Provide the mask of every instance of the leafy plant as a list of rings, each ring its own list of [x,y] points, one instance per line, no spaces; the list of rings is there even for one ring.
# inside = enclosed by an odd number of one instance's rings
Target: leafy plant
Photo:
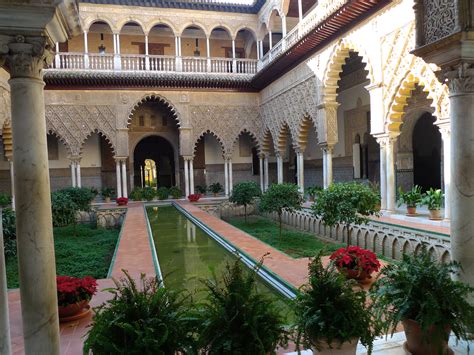
[[[282,214],[284,209],[290,212],[301,209],[301,204],[304,202],[297,185],[286,183],[284,184],[275,184],[271,185],[261,198],[259,207],[262,212],[277,213],[279,221],[279,235],[280,241],[282,234]]]
[[[154,188],[147,186],[142,189],[142,199],[144,199],[147,201],[152,201],[156,195],[156,191]]]
[[[199,335],[198,340],[199,348],[204,349],[206,354],[233,354],[237,355],[252,354],[262,354],[273,353],[277,345],[287,345],[287,333],[284,327],[284,320],[274,302],[266,295],[257,291],[256,280],[257,271],[262,265],[262,261],[251,271],[244,271],[240,260],[236,260],[233,264],[227,264],[221,280],[216,279],[204,281],[208,293],[206,301],[198,306],[195,318],[196,331]]]
[[[408,192],[403,192],[400,186],[399,191],[399,195],[398,206],[405,204],[409,207],[415,207],[420,204],[420,203],[422,199],[422,191],[420,186],[416,185]]]
[[[96,197],[99,193],[98,189],[95,187],[91,187],[89,188],[95,199],[95,195]]]
[[[344,270],[356,272],[358,275],[365,274],[370,277],[373,272],[379,271],[381,265],[377,258],[376,254],[369,250],[365,249],[355,246],[349,246],[345,248],[341,248],[336,251],[330,256],[330,260],[333,260],[336,266],[339,270],[344,272]]]
[[[243,182],[236,184],[233,188],[232,193],[229,199],[229,201],[238,205],[244,205],[244,213],[245,223],[247,220],[247,205],[251,204],[256,198],[261,196],[261,191],[259,186],[254,182]]]
[[[131,199],[135,201],[140,201],[144,199],[143,194],[143,188],[137,187],[135,187],[131,192],[129,196],[130,198]]]
[[[87,334],[87,338],[84,344],[84,353],[107,354],[172,354],[179,352],[186,353],[185,349],[188,343],[188,329],[186,319],[188,303],[186,298],[182,294],[167,288],[162,287],[162,282],[155,278],[148,279],[142,273],[139,286],[125,270],[125,277],[118,281],[114,280],[115,288],[107,290],[113,294],[113,299],[96,308],[92,326]]]
[[[331,185],[326,189],[319,192],[317,202],[311,206],[312,211],[315,216],[322,219],[325,224],[329,226],[333,226],[337,224],[343,224],[347,226],[348,235],[347,244],[351,245],[351,224],[363,224],[368,222],[368,216],[374,215],[378,215],[377,206],[379,199],[378,195],[371,189],[367,186],[359,183],[350,182],[348,183],[336,183]]]
[[[441,207],[444,197],[444,195],[441,189],[436,189],[430,188],[424,195],[422,198],[422,204],[427,206],[429,210],[437,210],[441,209]]]
[[[3,208],[7,207],[7,206],[11,205],[12,201],[12,197],[9,195],[4,193],[0,193],[0,207]]]
[[[209,185],[209,191],[215,194],[217,194],[223,191],[223,186],[218,182]]]
[[[16,216],[15,211],[9,208],[2,209],[3,236],[4,238],[4,248],[5,256],[7,257],[16,255],[17,250],[16,243]]]
[[[316,186],[313,186],[306,188],[306,192],[310,198],[310,199],[314,200],[316,197],[317,193],[323,190],[323,187],[318,186],[314,185]]]
[[[56,191],[51,194],[52,211],[53,227],[60,227],[65,226],[76,223],[76,213],[79,209],[77,204],[72,200],[69,194],[62,191]]]
[[[173,199],[177,199],[181,198],[182,194],[181,188],[180,190],[177,186],[173,186],[169,188],[169,193],[172,197]]]
[[[168,199],[169,195],[169,189],[166,187],[159,187],[156,192],[156,194],[159,200],[164,200]]]
[[[313,346],[320,351],[324,343],[330,344],[336,342],[340,344],[360,338],[361,343],[367,347],[370,354],[375,335],[374,328],[375,323],[365,305],[366,297],[365,291],[355,288],[355,280],[348,280],[335,269],[334,264],[324,267],[322,263],[321,252],[309,263],[309,282],[300,288],[300,292],[294,302],[296,318],[295,324],[296,330],[296,343],[298,347],[302,344],[307,347]]]
[[[196,191],[200,194],[205,194],[207,191],[207,186],[205,185],[197,185],[196,187]]]
[[[379,278],[371,289],[370,294],[372,301],[372,312],[381,322],[382,329],[386,334],[394,332],[397,325],[402,320],[414,320],[421,325],[422,337],[425,341],[434,342],[435,346],[440,346],[447,327],[451,329],[458,338],[468,339],[474,329],[474,306],[468,301],[472,295],[474,288],[459,281],[453,280],[452,276],[460,271],[461,265],[455,262],[445,263],[434,261],[424,247],[417,255],[403,255],[402,262],[385,266],[381,272],[384,276]]]
[[[93,277],[89,276],[85,276],[84,278],[80,278],[69,276],[56,276],[57,287],[58,305],[61,306],[65,306],[80,302],[85,300],[89,302],[92,297],[97,291],[97,282]]]
[[[83,211],[90,211],[90,205],[91,201],[95,196],[90,189],[85,187],[80,188],[78,187],[70,187],[59,191],[63,193],[67,194],[72,202],[76,204],[78,210]]]
[[[110,198],[114,195],[115,191],[113,188],[107,187],[105,187],[101,189],[101,196],[104,198]]]

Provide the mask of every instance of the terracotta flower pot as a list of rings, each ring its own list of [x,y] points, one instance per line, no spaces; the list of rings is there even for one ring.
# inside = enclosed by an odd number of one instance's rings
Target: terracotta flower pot
[[[414,207],[408,207],[407,205],[407,215],[410,216],[415,216],[416,214],[416,206]]]
[[[347,278],[356,280],[359,282],[363,282],[370,278],[370,275],[365,271],[357,270],[353,270],[342,268],[338,269],[340,273],[341,273]]]
[[[105,203],[110,203],[111,202],[111,198],[109,197],[105,197]]]
[[[430,220],[442,220],[441,212],[438,208],[437,210],[429,210],[430,216]]]
[[[404,345],[404,347],[411,355],[443,355],[454,354],[452,350],[448,346],[449,335],[451,330],[450,327],[445,328],[443,339],[439,342],[438,341],[434,344],[428,340],[431,338],[438,338],[434,335],[439,332],[435,332],[436,329],[433,325],[428,332],[428,339],[424,341],[419,323],[413,320],[408,319],[402,321],[404,328],[407,341]]]
[[[357,345],[359,339],[355,338],[349,342],[345,342],[341,344],[340,342],[334,341],[330,344],[326,342],[322,341],[320,343],[321,347],[320,351],[313,347],[313,353],[316,354],[339,355],[349,355],[356,354]]]
[[[66,306],[58,306],[58,310],[59,318],[66,318],[74,316],[80,313],[85,308],[88,303],[87,299],[77,303],[70,304]]]

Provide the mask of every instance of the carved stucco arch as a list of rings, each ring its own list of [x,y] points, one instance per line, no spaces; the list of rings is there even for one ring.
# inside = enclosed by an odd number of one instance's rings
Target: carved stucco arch
[[[83,27],[85,32],[89,32],[91,26],[95,23],[99,22],[103,22],[107,24],[112,32],[114,33],[118,33],[119,29],[118,30],[116,25],[115,27],[114,21],[106,16],[97,14],[96,16],[92,17],[85,18],[83,21]]]
[[[181,116],[175,106],[170,100],[163,96],[159,94],[153,93],[149,93],[151,94],[147,94],[137,101],[134,104],[130,110],[129,110],[127,122],[127,127],[130,126],[134,115],[137,109],[141,107],[144,103],[151,102],[157,102],[162,103],[165,107],[169,109],[179,128],[182,124]]]
[[[272,16],[275,11],[281,19],[282,17],[282,12],[281,8],[277,5],[274,5],[271,9],[266,16],[264,21],[267,29],[268,31],[271,27],[271,25],[270,21],[272,20]]]
[[[128,17],[116,23],[116,27],[117,27],[119,32],[117,33],[121,33],[122,30],[125,25],[130,23],[134,23],[140,26],[143,35],[146,35],[145,28],[146,30],[146,25],[140,20],[136,18],[132,17]]]
[[[251,28],[247,25],[239,25],[239,26],[235,28],[235,30],[232,35],[234,39],[235,38],[236,38],[238,34],[241,30],[246,30],[251,33],[252,37],[253,37],[254,41],[257,41],[257,32],[256,30]]]
[[[226,31],[231,40],[235,39],[234,35],[234,31],[228,26],[224,24],[214,24],[216,25],[211,25],[209,28],[209,37],[215,29],[222,29]]]
[[[295,143],[302,152],[305,151],[306,147],[308,143],[308,139],[309,133],[311,129],[314,129],[315,125],[315,124],[312,119],[312,118],[309,114],[305,114],[303,118],[300,123],[296,142]],[[317,132],[315,132],[316,134],[317,136]]]
[[[292,139],[293,146],[295,141],[292,136],[291,131],[289,126],[285,121],[280,127],[275,146],[277,151],[281,154],[282,154],[286,153],[286,149],[288,144],[288,138]]]
[[[174,24],[171,22],[167,20],[163,19],[157,19],[159,20],[154,20],[150,22],[149,22],[145,25],[146,35],[149,35],[150,32],[153,28],[154,27],[158,25],[165,25],[169,27],[172,31],[174,36],[176,36],[178,31]]]
[[[116,147],[114,141],[111,137],[107,137],[109,136],[99,128],[95,128],[95,129],[90,131],[82,140],[80,144],[80,153],[82,157],[82,152],[85,142],[94,134],[96,134],[103,137],[108,144],[112,151],[112,154],[115,155],[116,153]]]
[[[7,120],[4,124],[2,130],[2,140],[4,152],[4,156],[6,157],[8,161],[12,161],[11,160],[13,156],[13,142],[12,133],[11,120]]]
[[[240,130],[240,131],[234,138],[231,144],[232,148],[233,148],[236,142],[238,142],[238,141],[243,134],[247,134],[251,137],[254,142],[258,152],[259,153],[261,152],[261,148],[260,143],[258,137],[252,130],[245,128],[244,128]]]
[[[441,115],[439,111],[439,106],[438,104],[439,100],[436,93],[432,88],[437,84],[441,85],[435,76],[430,77],[429,73],[426,66],[419,72],[410,71],[401,82],[393,98],[389,107],[387,120],[386,123],[386,130],[389,132],[399,133],[405,116],[405,108],[407,105],[407,101],[411,96],[414,89],[417,84],[427,93],[427,96],[432,102],[431,106],[433,110],[433,115],[439,119]]]
[[[73,150],[64,137],[59,133],[53,130],[47,130],[47,135],[51,135],[57,138],[58,141],[64,145],[67,151],[69,156],[79,156],[79,154],[77,154],[76,150]]]
[[[203,141],[206,134],[209,135],[213,136],[218,142],[220,144],[222,151],[221,151],[224,156],[226,153],[226,151],[224,143],[222,139],[214,132],[208,129],[208,130],[203,131],[199,134],[197,139],[194,140],[193,147],[193,154],[195,154],[197,146],[200,140],[203,139]]]
[[[323,82],[321,94],[322,94],[322,98],[321,102],[326,103],[336,103],[338,84],[337,84],[340,79],[340,74],[343,70],[342,68],[351,51],[357,52],[362,58],[364,64],[365,62],[365,68],[368,72],[367,77],[371,85],[375,83],[373,67],[371,61],[364,48],[356,43],[345,39],[343,39],[335,46],[325,70],[323,78]]]
[[[273,145],[273,137],[271,132],[269,128],[265,128],[261,136],[260,140],[261,152],[268,155],[272,151]]]
[[[192,20],[193,21],[188,21],[181,25],[179,29],[177,34],[180,36],[182,36],[183,32],[189,27],[196,27],[202,30],[207,38],[208,36],[209,38],[210,32],[208,26],[207,26],[202,23],[198,21]]]

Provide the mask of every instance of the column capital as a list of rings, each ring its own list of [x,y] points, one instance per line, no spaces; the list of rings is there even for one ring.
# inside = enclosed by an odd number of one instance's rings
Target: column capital
[[[13,36],[7,35],[0,35],[0,65],[4,63],[9,68],[11,78],[34,78],[42,80],[42,69],[49,66],[52,63],[54,56],[53,50],[45,37],[32,37],[20,35]]]
[[[116,156],[118,157],[114,157],[115,161],[118,163],[122,162],[126,162],[126,161],[128,157],[120,157]]]
[[[79,164],[81,162],[82,156],[70,155],[69,154],[68,159],[69,159],[71,163],[75,163]]]
[[[391,132],[387,134],[377,135],[374,136],[378,144],[385,147],[390,144],[394,144],[392,143],[397,139],[400,134],[400,133]]]
[[[442,83],[443,82],[447,82],[451,96],[452,95],[467,93],[474,93],[474,66],[472,63],[462,62],[456,66],[445,68],[440,73]]]
[[[320,148],[324,151],[322,152],[328,153],[332,153],[334,148],[334,144],[331,144],[326,143],[322,144],[319,144]]]
[[[444,141],[450,137],[451,133],[451,125],[449,120],[446,121],[448,122],[443,122],[436,124],[438,127],[441,134],[442,140]]]

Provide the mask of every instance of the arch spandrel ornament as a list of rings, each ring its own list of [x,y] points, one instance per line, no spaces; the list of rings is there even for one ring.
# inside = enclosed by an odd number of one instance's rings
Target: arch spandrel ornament
[[[171,112],[172,116],[176,121],[179,128],[183,125],[182,118],[179,112],[173,103],[168,99],[160,94],[155,93],[151,93],[145,95],[133,104],[133,106],[129,109],[127,117],[128,117],[127,122],[127,127],[130,127],[133,117],[137,109],[142,105],[147,102],[157,102],[163,104]]]

